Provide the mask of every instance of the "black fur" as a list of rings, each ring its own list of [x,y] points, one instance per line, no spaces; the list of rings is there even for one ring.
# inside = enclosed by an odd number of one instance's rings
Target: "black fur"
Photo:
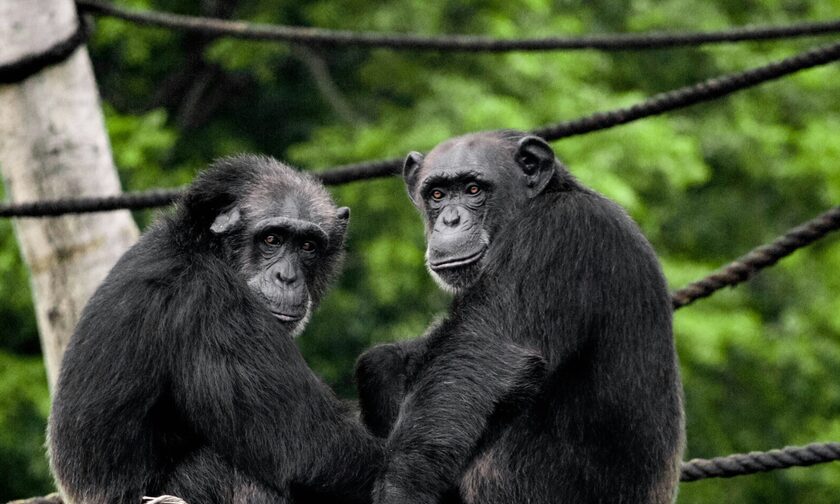
[[[161,219],[123,256],[88,303],[65,355],[49,425],[49,445],[52,467],[66,502],[139,504],[142,496],[175,495],[192,504],[241,502],[276,503],[332,498],[344,502],[366,502],[382,456],[382,443],[371,436],[307,366],[292,338],[306,321],[273,316],[272,311],[315,307],[340,264],[348,210],[337,209],[326,191],[315,180],[267,157],[241,156],[220,161],[196,179],[172,216]],[[317,226],[323,247],[315,254],[292,247],[300,237],[283,229],[263,231],[260,223],[279,218],[298,226]],[[268,250],[259,233],[276,233],[283,246]],[[271,283],[264,275],[279,268],[295,277]]]
[[[450,232],[475,243],[476,229],[439,220],[446,206],[454,206],[483,228],[486,251],[471,264],[437,276],[457,294],[447,318],[420,340],[377,347],[359,360],[358,373],[363,419],[380,434],[389,433],[387,470],[376,486],[376,503],[435,502],[442,498],[485,504],[611,503],[664,504],[674,500],[684,438],[680,378],[673,344],[671,302],[663,276],[650,244],[620,207],[578,183],[557,160],[545,142],[516,131],[479,133],[444,142],[424,159],[415,153],[407,159],[405,173],[410,195],[425,217],[429,244],[444,243],[445,257],[471,257],[477,246],[456,247]],[[520,414],[485,424],[461,412],[483,407],[482,385],[493,381],[494,367],[475,364],[477,352],[501,343],[533,349],[547,360],[548,372],[534,401]],[[482,204],[464,190],[476,174],[487,179],[481,188]],[[423,186],[428,177],[468,176],[458,183]],[[450,489],[432,485],[443,470],[449,475]],[[470,395],[454,390],[450,382],[472,387]],[[431,201],[430,190],[440,187],[440,201]],[[462,443],[462,449],[453,452],[451,445]]]

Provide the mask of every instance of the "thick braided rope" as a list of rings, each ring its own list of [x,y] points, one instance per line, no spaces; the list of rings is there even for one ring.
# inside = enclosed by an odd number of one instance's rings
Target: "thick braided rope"
[[[499,39],[483,36],[451,35],[429,36],[395,33],[362,32],[282,25],[261,24],[159,12],[126,9],[101,0],[76,0],[79,10],[96,15],[114,17],[137,24],[200,33],[207,35],[233,37],[243,39],[338,47],[388,48],[394,50],[426,50],[456,52],[493,52],[571,50],[592,49],[615,51],[665,48],[711,44],[825,35],[840,33],[840,20],[798,23],[785,26],[750,26],[712,32],[615,34],[517,39]]]
[[[593,114],[586,117],[536,129],[533,133],[551,141],[605,129],[663,113],[719,98],[738,91],[810,68],[834,62],[840,59],[840,42],[827,45],[817,47],[799,54],[755,68],[706,80],[699,83],[656,95],[632,106],[611,111]]]
[[[592,114],[581,118],[533,129],[532,133],[550,141],[607,129],[638,120],[720,98],[729,94],[792,74],[800,71],[840,60],[840,43],[835,43],[810,50],[782,60],[741,72],[721,76],[656,95],[629,107]],[[400,158],[358,163],[337,167],[319,174],[329,183],[338,184],[393,175],[398,173],[404,161]]]
[[[637,106],[592,116],[535,131],[548,139],[555,139],[605,128],[721,96],[772,78],[778,72],[790,73],[817,64],[832,53],[831,49],[840,44],[815,50],[763,68],[765,72],[746,72],[729,80],[717,79],[657,96]],[[795,228],[770,244],[758,248],[703,280],[694,283],[674,293],[674,308],[679,308],[722,288],[746,281],[759,270],[772,265],[799,248],[809,245],[840,226],[840,207],[836,207],[809,222]],[[840,460],[840,443],[824,443],[708,459],[695,459],[682,464],[681,480],[686,482],[717,477],[724,478],[798,466],[806,466]],[[179,196],[181,190],[159,190],[99,198],[47,201],[0,207],[0,217],[19,215],[36,216],[52,216],[77,211],[101,211],[122,208],[136,209],[169,204]],[[66,59],[87,37],[87,28],[81,23],[75,33],[39,55],[29,56],[11,64],[0,66],[0,83],[18,82],[51,65]],[[400,161],[387,160],[346,166],[340,171],[326,172],[320,175],[326,184],[338,184],[393,174]]]
[[[803,467],[840,460],[840,443],[835,442],[810,444],[802,447],[788,447],[762,452],[752,452],[745,454],[737,454],[709,459],[695,459],[682,463],[680,481],[689,482],[712,478],[726,478],[794,467]]]
[[[67,38],[57,42],[42,52],[34,55],[26,55],[15,61],[0,66],[0,85],[19,83],[48,67],[62,62],[71,56],[77,48],[87,41],[90,30],[83,18],[79,17],[79,22],[75,31]]]
[[[171,204],[183,193],[183,189],[154,189],[156,190],[129,192],[111,196],[44,200],[32,202],[0,205],[0,218],[23,217],[52,217],[68,214],[90,213],[123,209],[137,210],[165,206]],[[340,185],[348,182],[382,177],[386,175],[380,172],[394,169],[387,163],[361,163],[357,165],[346,165],[339,171],[327,171],[311,174],[327,185]]]
[[[840,59],[840,43],[810,50],[795,56],[743,72],[727,75],[658,95],[627,108],[598,113],[582,118],[536,129],[532,132],[550,141],[612,127],[713,99],[793,73]],[[72,199],[13,205],[0,205],[0,217],[38,217],[59,215],[63,213],[85,213],[123,208],[118,205],[119,197],[109,197],[101,204],[93,198],[77,201]],[[357,163],[342,166],[314,174],[329,186],[389,176],[398,173],[403,159],[394,159]],[[160,191],[124,193],[126,208],[133,209],[167,205],[174,200],[156,197]],[[143,202],[147,203],[146,207],[139,206]]]
[[[395,158],[386,160],[362,162],[344,165],[312,174],[316,176],[326,185],[339,185],[357,181],[368,180],[378,178],[382,178],[398,174],[402,166],[403,162],[403,158]]]
[[[770,243],[758,247],[719,270],[700,280],[692,283],[674,292],[672,296],[674,309],[679,309],[698,299],[704,298],[725,287],[733,286],[746,281],[763,269],[770,266],[799,249],[809,245],[830,233],[840,228],[840,205],[790,230]]]
[[[49,200],[0,206],[0,217],[52,217],[70,213],[85,213],[107,211],[121,209],[130,209],[134,210],[169,205],[181,194],[181,190],[157,190],[127,193],[112,196]]]

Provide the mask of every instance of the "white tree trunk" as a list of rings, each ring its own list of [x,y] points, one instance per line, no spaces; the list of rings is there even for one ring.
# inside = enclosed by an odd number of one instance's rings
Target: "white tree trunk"
[[[122,191],[113,163],[92,68],[86,49],[80,46],[70,58],[18,84],[0,86],[0,166],[8,199],[13,202],[60,198],[116,194]],[[15,229],[24,258],[30,269],[37,320],[51,390],[56,382],[63,353],[84,305],[115,262],[138,237],[138,229],[129,212],[121,211],[54,218],[24,218],[15,220]],[[0,64],[12,62],[23,55],[37,53],[72,34],[78,23],[73,0],[0,0]]]

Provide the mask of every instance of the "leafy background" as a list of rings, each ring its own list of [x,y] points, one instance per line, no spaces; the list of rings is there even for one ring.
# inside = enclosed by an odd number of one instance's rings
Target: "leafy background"
[[[323,50],[186,35],[102,19],[90,46],[116,160],[126,190],[183,185],[216,156],[245,151],[264,152],[311,170],[353,161],[399,156],[412,149],[426,149],[454,134],[501,127],[528,128],[632,103],[654,93],[793,54],[819,42],[807,40],[609,54],[594,52],[476,55],[351,49]],[[659,253],[672,288],[678,288],[840,201],[840,101],[837,94],[840,68],[835,64],[666,116],[555,143],[556,152],[582,181],[621,203],[639,223]],[[840,248],[835,237],[800,252],[748,283],[676,312],[676,334],[685,386],[689,458],[840,439]],[[840,18],[839,0],[503,0],[284,1],[276,0],[120,0],[120,5],[297,25],[422,33],[471,33],[506,37],[658,30],[718,29],[736,25]],[[417,336],[448,301],[424,272],[421,224],[397,179],[351,184],[334,190],[335,197],[353,210],[346,271],[299,342],[310,365],[343,396],[354,396],[351,373],[355,356],[373,343]],[[49,403],[27,278],[9,222],[0,222],[0,488],[0,501],[43,493],[52,489],[43,449],[43,434]],[[681,485],[679,503],[835,503],[840,501],[840,463],[726,480],[711,480]],[[154,212],[134,214],[146,226]]]

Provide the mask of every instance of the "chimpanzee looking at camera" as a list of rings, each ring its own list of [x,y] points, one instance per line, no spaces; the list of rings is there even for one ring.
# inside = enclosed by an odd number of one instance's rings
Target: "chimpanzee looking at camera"
[[[88,303],[65,355],[49,425],[49,444],[52,467],[66,503],[105,504],[140,504],[142,496],[175,495],[192,504],[224,503],[343,502],[369,502],[371,486],[383,459],[382,441],[372,437],[307,366],[294,341],[339,268],[350,210],[336,207],[326,190],[314,179],[267,157],[239,156],[218,161],[187,190],[173,215],[162,218],[122,257]]]
[[[620,207],[577,182],[556,159],[551,147],[539,138],[513,130],[472,134],[444,142],[425,157],[413,152],[406,160],[403,173],[411,199],[424,216],[428,244],[427,265],[433,276],[456,295],[448,316],[422,339],[376,347],[360,358],[357,368],[363,418],[375,433],[388,436],[386,470],[374,486],[375,504],[458,502],[489,504],[607,503],[664,504],[673,502],[684,438],[681,388],[672,335],[671,301],[656,256],[641,232]],[[547,360],[548,372],[534,400],[519,413],[489,424],[481,435],[463,440],[463,434],[481,432],[463,412],[472,398],[461,390],[477,387],[488,378],[488,369],[455,362],[465,340],[480,348],[487,342],[505,342],[535,350]],[[461,436],[461,450],[454,450],[448,438]],[[450,488],[440,484],[442,475],[449,475]]]

